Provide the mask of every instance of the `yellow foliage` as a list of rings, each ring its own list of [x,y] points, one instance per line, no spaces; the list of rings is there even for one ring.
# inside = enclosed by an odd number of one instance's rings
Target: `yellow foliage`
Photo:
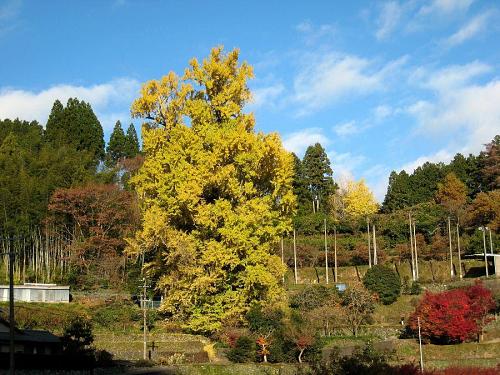
[[[343,196],[343,206],[347,215],[355,219],[372,215],[378,211],[378,205],[372,193],[366,185],[362,178],[359,182],[349,181],[347,188]]]
[[[291,229],[291,218],[295,205],[292,187],[293,162],[291,154],[285,151],[277,134],[254,133],[254,119],[252,115],[243,113],[243,106],[251,96],[245,81],[252,76],[252,69],[246,63],[238,64],[238,50],[223,55],[222,47],[217,47],[202,64],[192,60],[181,81],[172,73],[158,81],[147,82],[143,87],[141,97],[132,104],[132,115],[153,121],[143,125],[143,149],[146,157],[143,166],[132,182],[142,200],[143,212],[143,227],[129,243],[128,253],[145,252],[145,269],[164,294],[163,311],[184,322],[189,329],[199,332],[211,332],[221,328],[221,320],[242,316],[253,302],[280,303],[286,298],[280,281],[285,271],[280,258],[270,253],[272,247],[283,233]]]

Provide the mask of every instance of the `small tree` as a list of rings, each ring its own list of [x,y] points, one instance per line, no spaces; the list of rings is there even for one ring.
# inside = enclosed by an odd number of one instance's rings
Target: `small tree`
[[[246,336],[240,336],[236,341],[234,347],[231,348],[227,354],[227,358],[233,362],[241,363],[250,362],[254,360],[255,352],[255,344],[252,339]]]
[[[271,343],[268,335],[265,336],[259,336],[256,342],[259,347],[258,354],[263,357],[262,358],[264,363],[268,362],[267,356],[270,354],[269,347]]]
[[[490,320],[488,314],[495,306],[491,292],[479,282],[473,286],[466,288],[456,289],[434,294],[428,292],[426,293],[409,320],[409,326],[414,332],[418,328],[417,318],[420,318],[421,326],[421,333],[424,340],[439,343],[458,343],[476,338],[481,334],[484,327]]]
[[[374,310],[374,304],[372,296],[366,289],[361,286],[354,285],[347,289],[342,296],[342,306],[344,307],[345,319],[351,329],[354,336],[357,336],[359,328],[363,323],[368,322]]]
[[[363,279],[364,286],[373,293],[377,293],[381,302],[385,305],[391,304],[396,301],[400,294],[401,290],[401,282],[399,277],[395,271],[383,265],[375,265],[367,271]]]

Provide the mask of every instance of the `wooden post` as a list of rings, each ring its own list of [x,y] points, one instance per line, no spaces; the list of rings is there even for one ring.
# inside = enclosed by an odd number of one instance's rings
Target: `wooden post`
[[[373,267],[372,266],[371,255],[371,251],[370,236],[371,238],[370,230],[369,219],[367,216],[367,228],[368,246],[368,252],[369,268]]]
[[[457,220],[456,230],[457,232],[457,241],[458,255],[459,273],[459,278],[461,279],[463,278],[462,271],[461,258],[460,239],[459,224]]]
[[[284,265],[285,264],[284,259],[284,248],[283,237],[281,237],[281,251],[282,265]],[[284,285],[285,283],[285,274],[283,274],[283,278],[282,280]]]
[[[417,247],[416,228],[416,224],[414,220],[413,222],[413,233],[414,241],[413,239],[414,244],[414,248],[415,266],[415,275],[417,281],[419,279],[418,256]]]
[[[9,335],[10,367],[9,374],[14,375],[15,371],[15,351],[14,332],[15,328],[14,307],[14,252],[13,239],[11,238],[9,242],[10,244],[9,249],[9,301]]]
[[[298,284],[297,265],[296,246],[296,232],[294,227],[293,234],[293,240],[294,258],[294,268],[295,284]]]
[[[409,213],[409,218],[410,238],[410,246],[411,258],[411,262],[412,280],[414,281],[416,280],[415,265],[414,255],[413,236],[412,225],[411,214]]]
[[[324,237],[325,255],[325,266],[326,284],[329,284],[328,264],[328,257],[327,240],[327,236],[326,217],[324,220]]]
[[[338,282],[338,278],[337,259],[337,244],[336,227],[334,227],[334,280],[336,284]]]
[[[420,361],[420,366],[421,372],[423,375],[424,371],[423,354],[422,348],[421,331],[420,323],[420,319],[421,318],[417,317],[418,327],[419,343]]]
[[[489,233],[490,249],[490,253],[493,254],[494,254],[493,246],[492,237],[491,229],[489,229]]]
[[[486,227],[482,227],[483,236],[484,254],[485,265],[486,277],[489,277],[488,265],[487,258],[486,241]]]
[[[376,227],[374,223],[372,227],[373,231],[373,264],[376,265],[378,264],[377,253],[376,236]]]
[[[449,215],[448,218],[448,223],[449,241],[450,260],[450,275],[452,279],[454,277],[453,266],[452,248],[451,229],[451,223]]]

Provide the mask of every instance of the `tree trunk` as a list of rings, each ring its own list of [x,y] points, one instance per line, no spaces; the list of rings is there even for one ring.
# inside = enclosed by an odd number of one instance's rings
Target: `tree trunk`
[[[298,358],[298,362],[301,363],[302,363],[302,357],[303,353],[305,350],[305,348],[301,349],[300,348],[300,352]]]

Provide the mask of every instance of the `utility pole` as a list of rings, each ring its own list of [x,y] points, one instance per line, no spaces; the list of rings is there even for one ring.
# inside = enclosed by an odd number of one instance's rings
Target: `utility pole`
[[[418,327],[419,342],[420,360],[420,366],[421,372],[423,375],[424,371],[423,354],[422,348],[421,331],[420,323],[420,319],[421,318],[417,317]]]
[[[15,331],[15,325],[14,302],[14,258],[15,254],[14,249],[14,237],[8,237],[8,252],[0,253],[0,255],[9,255],[9,374],[14,375],[15,371],[15,343],[14,339]]]
[[[337,259],[337,240],[336,231],[336,227],[334,227],[334,280],[336,284],[338,282]]]
[[[450,260],[450,275],[452,279],[454,277],[453,264],[452,248],[451,229],[451,221],[449,215],[448,218],[448,224],[449,242]]]
[[[376,227],[374,223],[372,227],[373,231],[373,264],[376,265],[378,264],[377,253],[376,236]]]
[[[143,278],[144,282],[142,287],[143,289],[142,310],[143,308],[143,359],[146,360],[147,358],[147,315],[146,304],[147,288],[150,287],[146,284],[146,280],[147,279]]]
[[[369,219],[367,216],[367,228],[368,246],[368,252],[369,268],[371,268],[372,267],[371,254],[370,234],[370,230]]]
[[[281,237],[281,251],[282,265],[284,265],[285,264],[284,259],[284,248],[283,237]],[[282,280],[284,285],[285,283],[285,274],[283,274],[283,278]]]
[[[461,279],[463,278],[462,271],[461,258],[460,239],[459,224],[457,220],[456,230],[457,232],[457,242],[458,254],[459,272],[459,278]]]
[[[414,255],[413,236],[412,226],[411,213],[408,214],[409,219],[410,235],[410,244],[411,260],[412,280],[415,281],[416,281],[415,265]]]
[[[494,254],[493,247],[492,236],[491,229],[489,229],[489,234],[490,246],[490,250],[491,254]]]
[[[488,266],[487,258],[486,241],[486,231],[488,228],[483,226],[483,227],[478,228],[483,232],[483,239],[484,255],[485,265],[486,277],[489,277]]]
[[[418,257],[417,247],[416,228],[416,223],[417,222],[413,221],[413,226],[414,248],[415,266],[415,270],[416,280],[420,279],[419,278]]]
[[[294,268],[295,284],[298,284],[297,265],[296,246],[296,232],[294,227],[293,234],[293,240],[294,258]]]
[[[326,284],[329,284],[328,264],[328,255],[327,240],[327,236],[326,217],[324,220],[324,236],[325,254],[325,264]]]

